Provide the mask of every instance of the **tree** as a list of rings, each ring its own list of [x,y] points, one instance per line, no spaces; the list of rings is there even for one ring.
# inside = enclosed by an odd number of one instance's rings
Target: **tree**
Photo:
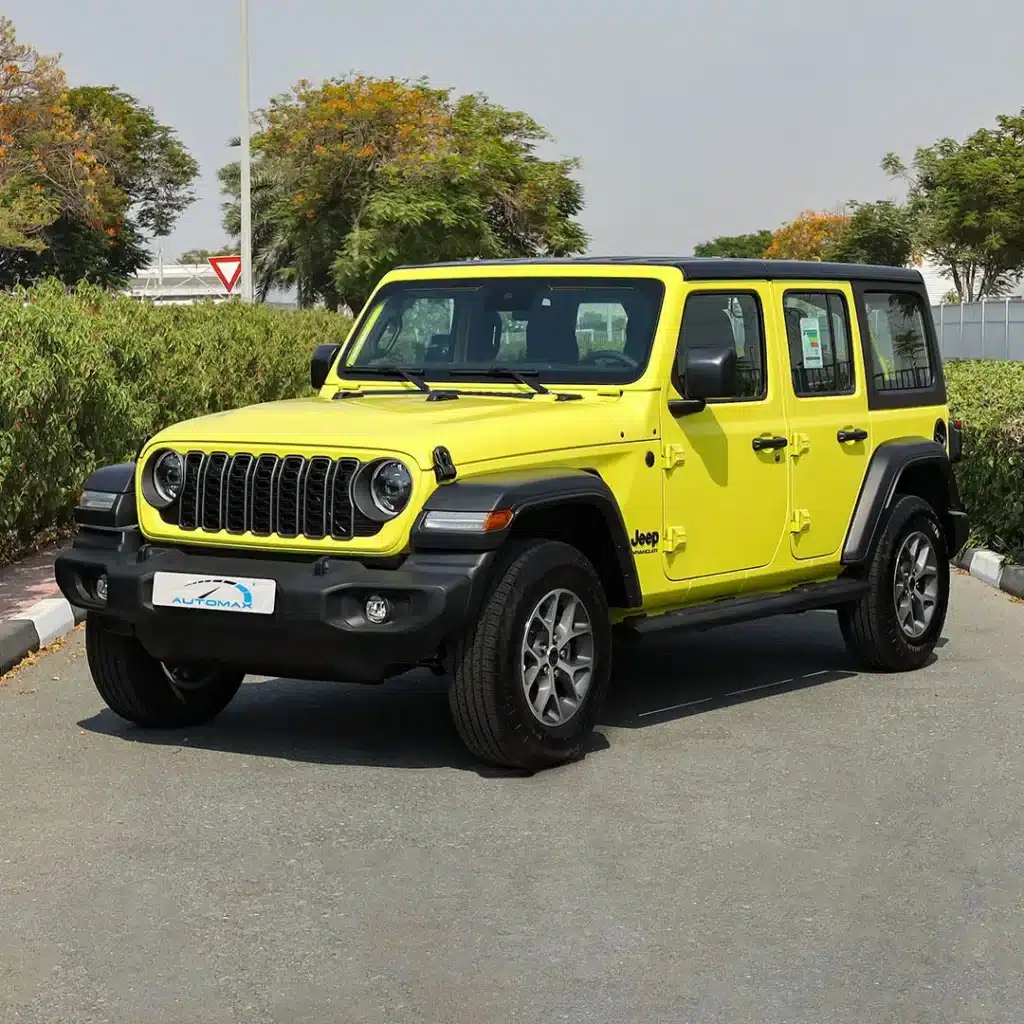
[[[828,248],[836,242],[850,219],[843,214],[811,211],[805,211],[792,221],[783,225],[775,231],[765,255],[770,259],[821,260]]]
[[[55,58],[44,57],[17,41],[12,23],[0,18],[0,288],[55,275],[69,284],[84,280],[115,287],[149,261],[146,236],[167,236],[180,214],[194,199],[192,185],[199,168],[171,129],[157,121],[152,111],[113,86],[69,88]]]
[[[39,252],[46,246],[41,234],[63,214],[97,222],[103,218],[98,191],[106,176],[92,149],[91,142],[79,129],[68,106],[66,81],[55,57],[42,57],[34,48],[18,42],[13,22],[0,16],[0,274],[9,260],[20,262],[28,253]]]
[[[700,257],[728,257],[762,259],[772,242],[773,234],[770,230],[762,230],[753,233],[730,236],[719,236],[694,247],[694,255]]]
[[[994,128],[979,129],[962,142],[945,137],[931,146],[917,149],[910,168],[892,152],[883,159],[883,170],[908,182],[908,206],[914,222],[916,245],[952,277],[955,291],[965,301],[1004,294],[1024,272],[1024,109],[1017,115],[1000,115]]]
[[[237,255],[238,251],[236,247],[223,247],[217,250],[201,249],[190,249],[180,255],[179,259],[179,263],[184,264],[202,264],[207,263],[210,257],[233,255]]]
[[[301,305],[322,300],[330,307],[360,308],[379,276],[397,264],[473,258],[572,254],[584,250],[587,237],[574,219],[582,206],[582,190],[572,176],[577,162],[541,160],[535,148],[550,137],[530,116],[502,108],[479,94],[454,98],[450,90],[432,88],[426,83],[353,76],[313,85],[304,81],[261,113],[261,128],[253,138],[254,271],[259,292],[265,295],[274,284],[296,284]],[[235,236],[238,224],[238,169],[234,164],[220,173],[228,202],[224,227]]]
[[[907,208],[887,200],[871,203],[849,203],[847,209],[850,213],[846,222],[836,236],[822,247],[822,259],[841,262],[903,267],[911,264],[914,254],[912,218]]]

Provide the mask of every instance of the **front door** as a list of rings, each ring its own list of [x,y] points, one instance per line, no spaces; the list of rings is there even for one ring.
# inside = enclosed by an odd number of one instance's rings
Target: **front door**
[[[792,555],[804,559],[837,554],[843,544],[872,450],[862,361],[853,318],[853,294],[848,284],[827,284],[775,283],[775,312],[784,319],[790,364],[785,391],[791,429],[789,453],[792,470]]]
[[[675,417],[666,410],[663,420],[664,526],[662,541],[667,576],[674,580],[686,580],[760,568],[772,562],[787,527],[789,491],[787,451],[788,435],[777,345],[766,345],[766,311],[774,296],[767,282],[730,282],[729,286],[694,286],[686,298],[679,341],[680,349],[733,345],[737,353],[739,392],[735,398],[710,401],[703,411]],[[675,381],[670,398],[685,392],[685,381]],[[769,330],[776,320],[767,318]]]

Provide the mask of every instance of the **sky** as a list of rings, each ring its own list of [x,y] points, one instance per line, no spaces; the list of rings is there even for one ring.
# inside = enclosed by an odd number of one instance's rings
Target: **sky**
[[[251,98],[256,109],[303,77],[316,81],[356,70],[372,75],[420,78],[463,92],[482,92],[501,105],[527,111],[549,130],[555,140],[544,155],[579,157],[586,204],[580,219],[591,236],[592,255],[687,255],[695,244],[712,236],[771,228],[809,208],[830,209],[847,200],[898,198],[901,189],[878,169],[882,156],[892,149],[904,156],[942,136],[960,137],[1024,106],[1024,5],[1018,0],[975,0],[970,6],[946,0],[702,0],[418,0],[359,3],[348,0],[250,0]],[[225,243],[215,171],[232,158],[225,142],[239,131],[239,0],[4,0],[2,12],[14,21],[20,38],[46,53],[60,53],[71,84],[115,84],[154,109],[161,122],[174,126],[203,169],[197,199],[165,244],[169,260],[191,247],[215,248]]]

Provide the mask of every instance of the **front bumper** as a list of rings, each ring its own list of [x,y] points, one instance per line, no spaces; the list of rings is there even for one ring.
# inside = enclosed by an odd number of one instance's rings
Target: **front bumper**
[[[268,557],[257,551],[248,556],[145,544],[137,530],[117,531],[82,530],[72,547],[57,558],[55,572],[60,589],[71,603],[103,617],[109,626],[135,635],[149,654],[164,663],[212,663],[254,674],[359,682],[377,682],[435,658],[474,613],[493,552],[414,553],[392,567],[357,560]],[[275,611],[270,615],[159,607],[152,604],[154,574],[159,571],[275,580]],[[389,621],[376,626],[364,617],[365,601],[374,594],[387,598],[393,611]],[[98,601],[93,586],[100,574],[107,577],[107,600]]]

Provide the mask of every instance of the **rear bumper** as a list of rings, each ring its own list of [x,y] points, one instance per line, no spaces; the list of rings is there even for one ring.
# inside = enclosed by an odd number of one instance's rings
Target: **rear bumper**
[[[474,613],[493,552],[412,554],[394,569],[346,559],[296,560],[204,552],[143,544],[137,531],[111,532],[83,530],[71,548],[58,557],[55,569],[58,585],[71,603],[103,617],[110,627],[134,634],[151,656],[168,663],[213,663],[256,674],[375,683],[437,656]],[[275,580],[275,608],[271,615],[153,606],[153,578],[157,572],[197,573],[222,578],[243,577]],[[369,596],[386,597],[393,612],[388,622],[378,625],[367,621],[363,610]],[[107,576],[107,601],[98,601],[93,587],[99,575]]]

